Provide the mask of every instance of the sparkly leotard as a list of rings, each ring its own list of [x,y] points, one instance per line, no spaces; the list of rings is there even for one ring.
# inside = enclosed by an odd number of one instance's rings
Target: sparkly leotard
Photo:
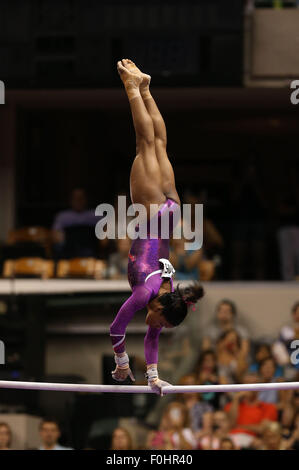
[[[167,277],[171,283],[171,291],[173,291],[172,273],[166,274],[167,266],[158,260],[164,259],[166,263],[169,256],[169,238],[161,238],[161,231],[159,226],[157,236],[150,236],[148,235],[146,239],[136,238],[132,243],[128,258],[128,278],[132,293],[128,300],[123,304],[110,327],[110,334],[114,350],[117,354],[125,351],[125,335],[126,327],[137,311],[145,308],[150,301],[158,295],[162,283]],[[158,360],[158,339],[162,328],[158,329],[149,326],[144,340],[145,352],[145,357],[147,364],[156,364]],[[169,233],[171,236],[173,225],[173,217],[175,212],[179,210],[179,205],[171,199],[167,199],[158,212],[158,222],[165,211],[169,212]],[[172,267],[168,261],[168,266],[171,270]]]

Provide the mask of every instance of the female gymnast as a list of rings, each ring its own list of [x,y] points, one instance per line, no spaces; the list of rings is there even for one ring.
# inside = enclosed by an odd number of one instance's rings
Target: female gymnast
[[[158,340],[162,327],[171,328],[180,324],[187,315],[188,306],[194,303],[203,296],[203,288],[197,283],[182,290],[178,287],[174,291],[172,277],[175,271],[168,260],[169,252],[169,237],[165,238],[160,235],[152,237],[147,234],[147,239],[138,238],[133,240],[129,254],[128,265],[128,279],[132,290],[132,294],[127,301],[123,304],[110,327],[110,334],[115,355],[116,367],[111,376],[118,381],[124,381],[128,376],[135,381],[129,365],[129,358],[125,350],[125,332],[128,324],[139,309],[147,308],[146,322],[148,328],[144,341],[148,383],[152,390],[158,394],[163,395],[163,387],[170,384],[159,379],[157,370],[158,358]],[[151,94],[149,88],[151,77],[141,72],[131,60],[123,59],[117,63],[118,72],[123,83],[130,105],[136,136],[136,156],[133,162],[130,175],[130,192],[133,205],[142,204],[149,215],[151,205],[155,204],[159,206],[158,219],[167,211],[174,212],[180,208],[180,199],[176,189],[173,169],[167,155],[166,148],[167,137],[165,123]]]

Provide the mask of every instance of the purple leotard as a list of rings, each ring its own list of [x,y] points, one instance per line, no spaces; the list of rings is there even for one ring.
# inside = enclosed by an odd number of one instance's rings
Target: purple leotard
[[[128,267],[128,278],[132,291],[132,293],[128,300],[123,304],[110,327],[110,334],[112,341],[113,348],[115,353],[120,353],[125,351],[125,335],[126,327],[137,311],[145,308],[150,301],[158,295],[162,283],[165,279],[161,277],[162,273],[161,264],[158,260],[162,258],[168,259],[169,255],[169,238],[163,240],[160,234],[160,226],[156,237],[149,236],[145,239],[138,238],[133,241],[129,254]],[[157,364],[158,360],[158,339],[162,328],[158,329],[149,326],[144,340],[146,364]],[[179,205],[171,199],[167,199],[158,212],[158,220],[161,220],[161,216],[166,210],[170,212],[169,222],[170,221],[169,233],[171,234],[173,225],[171,215],[179,209]],[[173,292],[173,282],[170,277],[171,285],[171,289]]]

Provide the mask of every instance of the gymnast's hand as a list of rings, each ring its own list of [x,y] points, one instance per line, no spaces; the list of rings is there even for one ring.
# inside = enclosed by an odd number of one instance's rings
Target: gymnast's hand
[[[132,381],[135,381],[135,379],[131,370],[129,366],[128,366],[125,368],[121,368],[118,366],[117,365],[114,371],[112,371],[112,375],[113,379],[120,382],[126,380],[127,377],[129,376]]]
[[[152,364],[147,366],[147,372],[145,375],[148,380],[148,384],[154,392],[161,396],[163,396],[163,388],[167,386],[171,386],[172,385],[167,382],[163,381],[159,379],[158,374],[157,368],[157,364]]]
[[[120,354],[115,354],[114,358],[115,358],[116,367],[114,371],[112,371],[112,376],[114,380],[119,381],[124,381],[129,376],[132,381],[135,381],[135,379],[129,365],[129,358],[128,356],[125,352]]]
[[[155,393],[161,396],[163,396],[163,388],[167,386],[172,386],[171,384],[158,378],[153,381],[148,381],[148,384]]]

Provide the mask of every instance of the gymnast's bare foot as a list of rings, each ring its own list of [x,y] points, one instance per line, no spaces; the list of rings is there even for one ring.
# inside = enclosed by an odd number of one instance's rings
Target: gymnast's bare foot
[[[137,88],[138,89],[142,81],[142,78],[140,74],[133,73],[129,68],[129,67],[123,65],[123,61],[118,61],[117,64],[117,69],[121,79],[126,88],[129,87]]]
[[[142,72],[136,65],[134,62],[129,59],[123,59],[122,62],[125,67],[132,72],[142,77],[142,81],[140,84],[140,89],[141,93],[149,90],[150,80],[151,82],[151,76]]]

